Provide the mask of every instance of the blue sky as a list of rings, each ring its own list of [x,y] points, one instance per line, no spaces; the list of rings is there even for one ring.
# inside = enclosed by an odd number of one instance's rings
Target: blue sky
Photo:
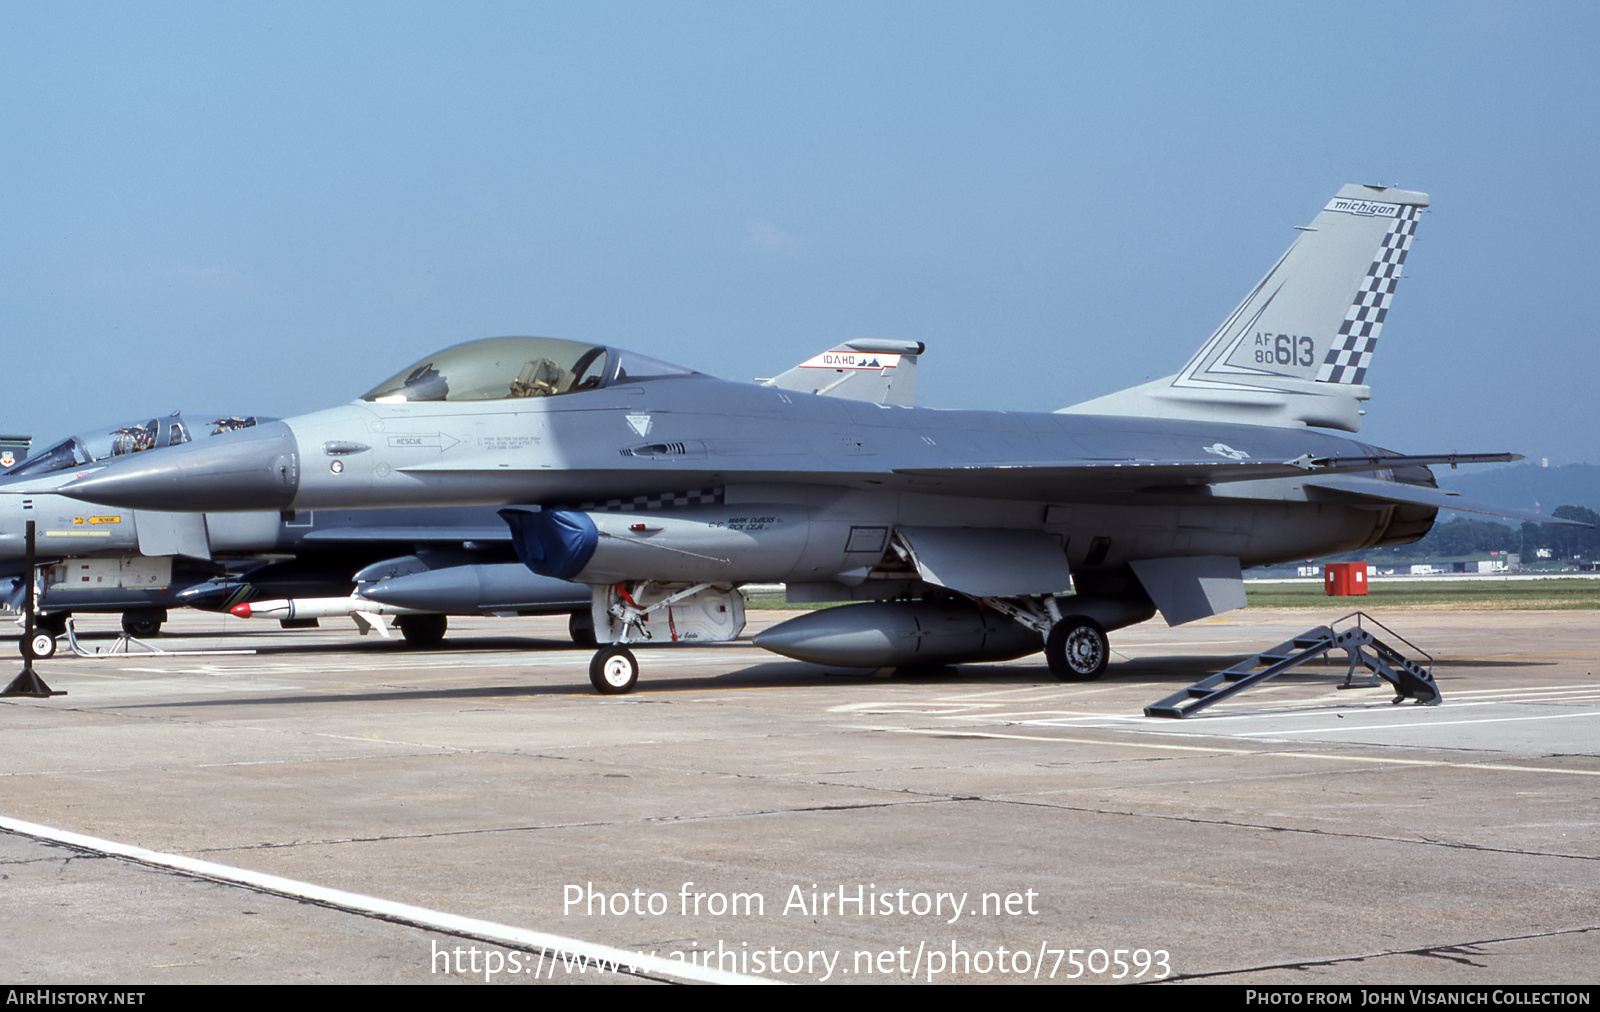
[[[1343,182],[1382,182],[1433,194],[1373,367],[1366,439],[1411,452],[1508,449],[1557,462],[1598,461],[1596,324],[1599,11],[1582,4],[563,3],[107,4],[10,2],[0,6],[0,313],[7,383],[0,428],[48,439],[95,424],[178,409],[289,415],[345,401],[433,348],[494,334],[540,334],[608,342],[735,379],[770,375],[839,340],[867,335],[927,341],[918,399],[926,405],[1050,410],[1176,370]]]

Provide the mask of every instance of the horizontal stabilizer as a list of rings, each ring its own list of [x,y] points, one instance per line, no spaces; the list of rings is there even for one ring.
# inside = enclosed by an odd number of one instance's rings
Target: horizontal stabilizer
[[[1449,466],[1453,468],[1461,464],[1497,463],[1512,462],[1524,459],[1524,455],[1511,453],[1479,453],[1465,454],[1452,452],[1447,454],[1415,455],[1386,454],[1376,455],[1309,458],[1304,461],[1307,467],[1326,472],[1345,471],[1379,470],[1417,466]]]
[[[1503,517],[1533,522],[1584,527],[1591,526],[1580,521],[1559,518],[1532,511],[1483,503],[1446,490],[1355,476],[1342,475],[1306,482],[1305,488],[1334,493],[1341,497],[1428,506],[1444,509]]]

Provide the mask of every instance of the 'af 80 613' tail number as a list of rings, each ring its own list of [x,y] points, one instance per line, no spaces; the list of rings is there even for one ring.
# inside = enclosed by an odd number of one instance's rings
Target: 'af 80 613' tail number
[[[1258,333],[1255,339],[1255,362],[1262,364],[1291,365],[1306,367],[1315,365],[1315,343],[1312,337],[1281,334]]]

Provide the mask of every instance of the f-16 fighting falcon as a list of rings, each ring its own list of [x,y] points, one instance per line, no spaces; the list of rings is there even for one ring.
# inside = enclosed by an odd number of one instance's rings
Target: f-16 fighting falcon
[[[463,343],[418,360],[349,404],[83,472],[58,490],[89,502],[164,511],[500,505],[520,560],[536,573],[589,585],[599,647],[589,668],[600,693],[630,692],[640,670],[631,646],[669,638],[690,614],[711,636],[742,625],[741,583],[784,582],[791,601],[844,603],[774,626],[754,639],[758,646],[818,664],[865,667],[936,665],[1015,658],[1043,649],[1051,671],[1063,680],[1099,678],[1110,654],[1107,633],[1160,614],[1172,626],[1245,605],[1241,568],[1414,541],[1428,531],[1439,508],[1531,516],[1465,501],[1437,488],[1428,464],[1517,460],[1511,453],[1404,455],[1353,440],[1370,393],[1366,377],[1427,195],[1357,184],[1344,187],[1178,374],[1048,414],[942,410],[821,397],[800,388],[729,382],[614,347],[551,338],[501,337]]]
[[[319,618],[348,614],[361,631],[389,635],[383,616],[394,615],[401,634],[413,645],[434,646],[445,636],[448,615],[571,614],[570,631],[575,641],[593,646],[589,588],[537,575],[515,560],[510,531],[490,507],[405,510],[242,512],[203,514],[132,510],[86,511],[81,503],[58,495],[0,496],[0,602],[19,612],[24,602],[25,521],[37,521],[36,550],[44,561],[35,599],[33,656],[50,657],[73,612],[121,612],[126,634],[155,635],[175,605],[229,611],[236,616],[276,619],[288,626],[316,624]],[[916,364],[925,347],[915,342],[857,339],[820,353],[765,383],[781,388],[847,398],[909,405],[914,397]],[[150,453],[259,423],[255,416],[222,417],[203,424],[177,414],[93,428],[63,439],[0,475],[0,484],[31,479],[137,453]],[[691,636],[698,630],[679,619],[680,631]]]

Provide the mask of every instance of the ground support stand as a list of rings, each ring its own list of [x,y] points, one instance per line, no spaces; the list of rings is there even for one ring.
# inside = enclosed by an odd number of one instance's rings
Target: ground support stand
[[[1145,708],[1146,717],[1183,718],[1337,649],[1346,650],[1349,663],[1342,689],[1375,686],[1379,677],[1392,684],[1397,692],[1393,704],[1411,697],[1420,705],[1438,705],[1441,697],[1432,673],[1433,658],[1367,614],[1357,611],[1324,626],[1315,627],[1267,651],[1247,659],[1222,672],[1210,676]],[[1367,625],[1376,626],[1427,659],[1425,664],[1414,661],[1372,634]],[[1363,684],[1353,682],[1358,665],[1372,671],[1372,680]],[[1337,626],[1353,617],[1355,624],[1341,630]]]

